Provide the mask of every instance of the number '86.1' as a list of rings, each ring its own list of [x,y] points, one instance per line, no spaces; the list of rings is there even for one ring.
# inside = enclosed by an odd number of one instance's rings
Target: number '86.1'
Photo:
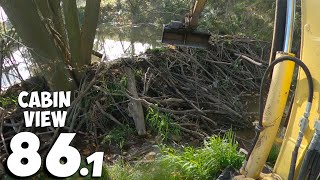
[[[41,158],[37,151],[39,150],[40,145],[40,141],[38,137],[34,134],[29,132],[21,132],[13,137],[10,144],[11,149],[13,153],[8,157],[7,164],[8,168],[10,172],[17,176],[22,177],[26,177],[31,176],[38,172],[41,166]],[[60,135],[51,149],[46,158],[46,167],[49,172],[53,175],[57,177],[68,177],[74,174],[79,169],[81,161],[81,157],[79,151],[73,147],[69,145],[77,133],[61,133]],[[92,177],[101,177],[102,170],[103,156],[103,152],[96,152],[87,158],[87,163],[95,162],[93,168]],[[62,158],[66,158],[67,162],[62,165],[61,161]]]

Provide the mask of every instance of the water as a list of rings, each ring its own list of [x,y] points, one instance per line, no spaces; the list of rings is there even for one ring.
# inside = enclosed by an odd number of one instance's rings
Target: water
[[[123,26],[107,24],[101,24],[98,28],[94,45],[94,49],[104,55],[103,59],[108,61],[117,59],[123,57],[129,57],[133,55],[138,55],[144,52],[148,49],[150,49],[162,46],[160,42],[162,33],[162,29],[161,29],[156,26],[151,24],[147,25],[133,26],[135,25],[127,26]]]
[[[16,70],[13,66],[8,63],[8,59],[5,60],[6,63],[4,69],[3,67],[2,82],[2,89],[6,89],[12,85],[16,83],[22,82],[21,81],[21,79],[26,79],[30,77],[30,73],[28,68],[31,64],[30,62],[26,61],[25,60],[22,53],[20,53],[24,50],[22,49],[21,48],[22,51],[18,51],[18,50],[13,52],[12,55],[11,59],[14,63],[15,64],[19,64],[17,65],[18,73]]]
[[[144,52],[148,49],[162,46],[160,41],[162,34],[162,25],[149,24],[127,25],[123,25],[115,23],[101,23],[98,27],[96,37],[94,43],[94,50],[99,52],[99,53],[103,54],[103,61],[111,61],[123,57],[129,57],[133,55],[138,55]],[[20,82],[21,80],[14,68],[8,66],[7,73],[3,73],[2,78],[2,89],[7,89],[9,86]],[[23,55],[18,51],[14,51],[13,56],[14,60],[18,63],[17,67],[22,78],[23,79],[28,79],[31,75],[27,68],[27,64],[30,65],[30,62],[26,64]],[[102,61],[93,56],[92,61]],[[5,13],[2,10],[1,13]]]

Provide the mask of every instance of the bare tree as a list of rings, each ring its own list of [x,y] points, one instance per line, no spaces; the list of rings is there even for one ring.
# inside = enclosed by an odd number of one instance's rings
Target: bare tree
[[[91,59],[91,55],[98,19],[101,0],[87,0],[85,10],[85,19],[81,28],[78,18],[78,12],[75,0],[0,0],[0,3],[24,44],[29,48],[33,58],[48,81],[52,90],[71,90],[76,88],[83,74],[83,66],[90,64]]]

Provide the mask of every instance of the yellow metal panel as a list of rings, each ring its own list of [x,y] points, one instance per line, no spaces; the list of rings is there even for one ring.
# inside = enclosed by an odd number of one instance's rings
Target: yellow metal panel
[[[260,134],[259,138],[245,167],[241,172],[247,177],[257,179],[260,175],[276,137],[281,120],[287,100],[293,75],[294,63],[286,61],[278,64],[274,67],[272,79],[264,111],[263,116],[263,124],[264,130]],[[282,54],[278,53],[276,57],[278,57],[288,54]]]
[[[204,8],[207,1],[208,0],[197,0],[195,3],[194,7],[191,14],[191,18],[189,23],[189,27],[192,28],[197,28],[199,19],[202,11],[203,11]]]
[[[313,77],[314,91],[313,103],[309,120],[309,125],[305,133],[299,152],[297,162],[297,169],[300,169],[302,158],[311,139],[314,132],[314,123],[316,119],[319,119],[319,98],[320,86],[319,82],[320,78],[320,7],[320,0],[306,0],[302,2],[302,48],[301,50],[302,60],[308,67]],[[291,155],[294,148],[299,129],[299,120],[304,114],[308,93],[308,86],[306,77],[303,71],[300,71],[299,74],[295,97],[290,119],[281,150],[274,169],[274,172],[279,175],[284,179],[288,177],[291,159]],[[295,171],[295,177],[298,173],[298,170]]]

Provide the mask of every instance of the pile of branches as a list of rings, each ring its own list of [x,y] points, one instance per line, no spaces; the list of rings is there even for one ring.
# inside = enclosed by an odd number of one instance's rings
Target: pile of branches
[[[21,132],[33,132],[38,136],[41,141],[41,147],[38,152],[47,152],[48,147],[50,146],[51,140],[52,135],[56,132],[56,128],[50,127],[46,128],[42,128],[30,127],[26,128],[24,118],[23,112],[29,110],[36,111],[40,111],[44,109],[37,108],[31,109],[32,108],[24,109],[19,107],[17,99],[20,92],[25,91],[31,92],[32,91],[50,91],[46,80],[42,77],[33,77],[23,81],[10,87],[2,94],[0,94],[0,165],[3,160],[7,158],[10,152],[9,143],[13,137],[17,134]],[[0,175],[1,178],[1,172]]]
[[[77,98],[70,109],[72,116],[69,116],[70,130],[75,131],[85,130],[92,133],[97,139],[107,133],[112,125],[124,125],[133,122],[128,104],[132,100],[141,102],[144,107],[146,116],[148,108],[153,108],[170,115],[176,127],[189,134],[202,138],[224,127],[242,128],[252,126],[252,123],[248,119],[245,103],[241,97],[258,93],[261,78],[268,63],[269,43],[241,37],[226,36],[212,37],[210,46],[207,50],[186,48],[168,48],[149,50],[145,54],[131,58],[124,58],[117,61],[98,64],[92,67],[90,72],[83,82]],[[126,88],[127,75],[125,69],[129,67],[134,71],[138,94],[138,98],[132,95]]]
[[[125,58],[110,62],[102,62],[89,67],[85,77],[84,77],[73,101],[68,109],[67,125],[63,129],[57,128],[38,129],[34,128],[23,129],[23,111],[17,107],[14,111],[0,108],[1,123],[0,132],[1,138],[0,149],[1,155],[0,160],[8,156],[8,143],[17,132],[30,131],[36,133],[42,142],[41,150],[45,151],[52,143],[55,138],[61,131],[76,132],[91,138],[98,144],[101,139],[106,136],[114,126],[121,126],[134,125],[128,105],[132,100],[141,102],[146,117],[149,108],[157,109],[159,112],[167,114],[172,119],[171,123],[182,131],[194,137],[203,138],[225,127],[242,128],[251,126],[252,122],[248,121],[245,103],[241,97],[251,94],[257,94],[259,89],[261,77],[268,64],[269,43],[240,37],[226,36],[212,37],[209,49],[173,48],[168,47],[150,50],[141,55],[130,58]],[[128,76],[125,70],[129,68],[133,70],[135,77],[138,97],[133,95],[127,90]],[[36,91],[48,90],[45,84]],[[18,88],[21,92],[21,85],[10,89]],[[37,82],[33,84],[41,84]]]

